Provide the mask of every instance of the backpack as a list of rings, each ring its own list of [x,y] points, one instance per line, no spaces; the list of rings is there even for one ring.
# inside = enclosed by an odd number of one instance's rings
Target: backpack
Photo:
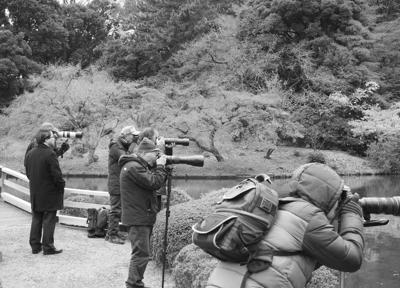
[[[87,219],[86,223],[88,224],[87,230],[88,234],[88,238],[95,238],[96,235],[95,234],[97,219],[98,213],[97,209],[93,208],[88,208],[87,211]]]
[[[106,235],[108,226],[108,222],[109,214],[110,210],[104,207],[102,207],[98,209],[97,221],[96,225],[95,232],[96,237],[100,238],[104,238]]]
[[[87,211],[87,220],[86,222],[88,225],[87,229],[89,238],[97,238],[95,237],[101,238],[105,237],[108,226],[109,209],[105,208],[106,207],[102,207],[98,209],[92,208],[88,208]]]
[[[258,243],[269,230],[273,224],[275,220],[279,202],[279,198],[278,193],[271,188],[261,182],[267,181],[271,183],[269,176],[261,174],[254,178],[249,178],[242,181],[227,191],[213,213],[201,220],[192,227],[193,232],[192,237],[193,243],[198,246],[207,253],[220,260],[234,262],[246,265],[248,270],[242,282],[242,288],[246,280],[249,275],[254,272],[258,272],[268,268],[272,262],[272,258],[275,253],[268,247],[262,247],[263,251],[257,251]]]

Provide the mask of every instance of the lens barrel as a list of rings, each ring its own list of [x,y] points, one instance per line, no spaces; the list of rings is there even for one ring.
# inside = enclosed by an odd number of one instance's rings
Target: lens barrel
[[[197,155],[193,156],[182,157],[174,156],[166,156],[166,163],[169,164],[185,164],[193,166],[202,167],[204,166],[204,156],[200,155]]]
[[[61,131],[57,132],[58,136],[64,138],[77,138],[81,139],[83,136],[83,132],[79,132],[65,131]]]
[[[165,144],[169,145],[170,144],[175,143],[176,145],[189,146],[189,139],[185,138],[164,138],[164,140]]]
[[[359,200],[358,202],[359,204],[363,209],[364,214],[385,214],[389,215],[400,216],[400,196],[395,196],[397,197],[365,197]]]

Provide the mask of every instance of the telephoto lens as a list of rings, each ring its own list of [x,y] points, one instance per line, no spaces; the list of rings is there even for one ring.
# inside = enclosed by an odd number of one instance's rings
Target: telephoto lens
[[[165,144],[169,145],[170,144],[175,143],[175,145],[189,146],[189,141],[190,143],[189,139],[185,138],[164,138],[164,140]]]
[[[364,214],[385,214],[389,215],[400,216],[400,196],[395,196],[397,197],[365,197],[361,199],[359,199],[358,203],[363,209]]]
[[[83,136],[83,132],[78,132],[64,131],[61,131],[57,132],[58,137],[67,138],[77,138],[81,139]]]
[[[204,166],[204,156],[200,155],[196,155],[194,156],[181,157],[175,156],[166,156],[166,164],[185,164],[193,166],[202,167]]]

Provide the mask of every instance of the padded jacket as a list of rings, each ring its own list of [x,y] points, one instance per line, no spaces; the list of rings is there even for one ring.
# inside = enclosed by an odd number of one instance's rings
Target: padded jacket
[[[339,232],[335,232],[335,228],[325,215],[331,210],[342,193],[344,184],[339,175],[327,166],[313,163],[305,165],[296,170],[286,187],[286,192],[297,197],[286,197],[281,199],[275,223],[269,231],[258,244],[259,252],[268,247],[275,251],[298,252],[288,256],[274,256],[271,266],[263,271],[251,274],[247,280],[245,287],[258,288],[304,288],[315,268],[324,265],[333,269],[348,272],[354,272],[361,268],[364,244],[363,221],[357,213],[345,213],[340,216]],[[247,268],[239,264],[227,262],[219,262],[208,281],[206,288],[239,288]]]
[[[123,155],[130,154],[129,144],[127,144],[120,136],[119,138],[111,140],[109,144],[108,170],[108,192],[111,194],[120,194],[120,174],[121,168],[118,164],[119,158]]]
[[[159,165],[154,169],[152,171],[148,163],[139,156],[133,155],[128,155],[120,157],[119,164],[122,167],[120,177],[121,200],[122,208],[122,223],[127,226],[140,225],[147,226],[151,226],[156,222],[157,208],[157,203],[156,190],[165,185],[167,174],[165,167],[163,165]]]

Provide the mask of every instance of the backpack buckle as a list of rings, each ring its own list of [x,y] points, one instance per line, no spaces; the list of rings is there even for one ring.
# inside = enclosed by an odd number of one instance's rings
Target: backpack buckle
[[[263,197],[260,204],[259,208],[267,212],[268,213],[272,214],[274,216],[276,211],[276,207],[273,202],[264,197]]]

